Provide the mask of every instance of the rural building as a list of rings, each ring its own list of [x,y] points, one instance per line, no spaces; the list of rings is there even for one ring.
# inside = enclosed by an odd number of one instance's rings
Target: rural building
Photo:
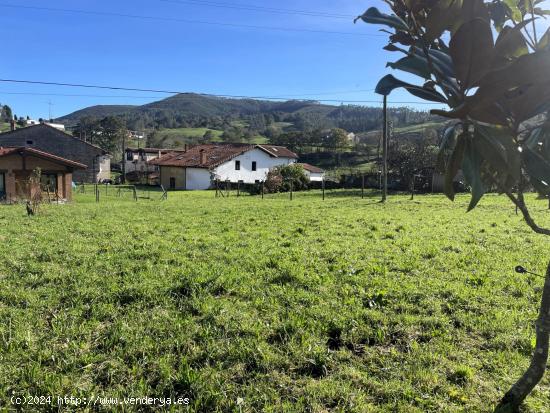
[[[79,139],[46,124],[40,124],[24,128],[13,130],[0,135],[0,146],[9,147],[24,147],[36,149],[86,166],[87,170],[76,170],[73,177],[75,182],[89,182],[87,183],[99,182],[105,179],[110,179],[110,155],[101,148]]]
[[[269,171],[275,167],[295,163],[298,157],[296,154],[284,147],[268,145],[232,144],[220,144],[199,145],[192,147],[186,151],[177,151],[166,154],[150,163],[159,167],[161,184],[167,189],[178,190],[201,190],[211,188],[216,180],[223,182],[228,181],[234,183],[238,182],[252,184],[265,180]]]
[[[54,128],[58,129],[62,131],[65,131],[65,125],[50,122],[46,122],[42,120],[27,119],[25,122],[25,127],[31,126],[38,125],[42,123],[46,124]]]
[[[80,163],[76,162],[32,148],[26,147],[15,148],[11,147],[0,147],[0,198],[6,202],[13,202],[20,200],[29,199],[33,190],[32,185],[29,179],[37,168],[41,169],[40,189],[53,195],[57,194],[58,198],[70,201],[72,197],[72,189],[73,171],[83,170],[87,167]]]
[[[307,176],[311,182],[319,182],[323,181],[325,175],[325,171],[324,170],[312,165],[305,163],[301,163],[297,165],[302,166]]]
[[[131,148],[127,148],[125,152],[125,172],[128,173],[136,172],[143,173],[149,173],[158,171],[158,167],[149,163],[149,162],[159,158],[164,155],[170,152],[171,150],[151,148],[141,148],[137,149]]]

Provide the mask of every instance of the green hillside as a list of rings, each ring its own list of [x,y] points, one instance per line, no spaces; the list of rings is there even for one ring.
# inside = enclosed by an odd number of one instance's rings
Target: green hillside
[[[380,108],[367,107],[352,105],[332,106],[313,101],[296,100],[283,102],[249,99],[231,99],[188,93],[177,95],[141,106],[95,106],[77,111],[56,120],[68,126],[75,126],[82,117],[102,118],[108,116],[118,116],[124,118],[129,128],[135,130],[156,129],[206,128],[216,130],[226,130],[239,122],[246,126],[249,131],[261,135],[268,135],[267,131],[272,128],[279,129],[278,125],[292,125],[292,130],[303,131],[319,129],[341,128],[350,132],[366,132],[381,127],[382,113]],[[435,120],[428,112],[405,108],[393,107],[389,109],[389,117],[396,128]]]

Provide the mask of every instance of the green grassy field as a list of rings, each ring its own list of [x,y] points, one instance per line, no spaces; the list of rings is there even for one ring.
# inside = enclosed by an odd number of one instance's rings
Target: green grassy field
[[[213,142],[219,142],[223,131],[205,128],[177,128],[173,129],[164,129],[157,132],[155,139],[157,142],[157,146],[168,147],[181,147],[187,143],[196,143],[196,139],[202,137],[209,129],[213,134]],[[259,134],[251,143],[259,144],[266,143],[267,139]]]
[[[8,403],[11,395],[103,397],[146,396],[156,397],[185,396],[191,399],[190,412],[487,412],[527,365],[533,348],[534,325],[543,279],[515,274],[512,269],[519,264],[543,274],[548,257],[548,240],[531,233],[504,198],[489,195],[473,213],[465,214],[468,196],[459,196],[454,205],[440,196],[419,196],[412,202],[405,196],[392,196],[386,205],[339,191],[330,192],[323,203],[318,192],[296,193],[292,202],[285,196],[215,198],[212,192],[170,193],[168,201],[105,197],[96,205],[91,194],[77,194],[73,205],[45,205],[38,216],[26,218],[23,206],[0,206],[0,410],[13,407]],[[528,401],[525,412],[550,411],[549,375]],[[547,202],[528,198],[540,223],[550,225]],[[105,408],[87,407],[91,411],[124,411]],[[76,411],[49,406],[48,411]]]
[[[438,129],[442,128],[447,122],[448,121],[443,121],[439,122],[426,122],[421,124],[413,125],[397,128],[394,129],[394,133],[409,133],[422,132],[426,129],[432,128],[437,130]]]

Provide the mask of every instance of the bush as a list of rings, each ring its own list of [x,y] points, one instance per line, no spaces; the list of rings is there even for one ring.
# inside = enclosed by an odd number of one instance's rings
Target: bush
[[[301,165],[291,164],[292,165],[279,166],[269,171],[265,183],[264,188],[266,193],[286,192],[290,191],[291,185],[294,191],[298,191],[308,189],[309,180],[302,166]]]

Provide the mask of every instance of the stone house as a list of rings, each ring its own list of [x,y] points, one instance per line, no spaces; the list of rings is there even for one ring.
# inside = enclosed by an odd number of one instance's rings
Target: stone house
[[[105,179],[110,179],[110,168],[111,158],[109,154],[99,147],[72,136],[64,132],[46,124],[40,124],[24,128],[14,130],[0,134],[0,146],[7,147],[22,147],[31,148],[57,156],[61,158],[85,165],[87,169],[79,169],[74,171],[73,180],[76,182],[82,182],[91,183],[100,182]]]

